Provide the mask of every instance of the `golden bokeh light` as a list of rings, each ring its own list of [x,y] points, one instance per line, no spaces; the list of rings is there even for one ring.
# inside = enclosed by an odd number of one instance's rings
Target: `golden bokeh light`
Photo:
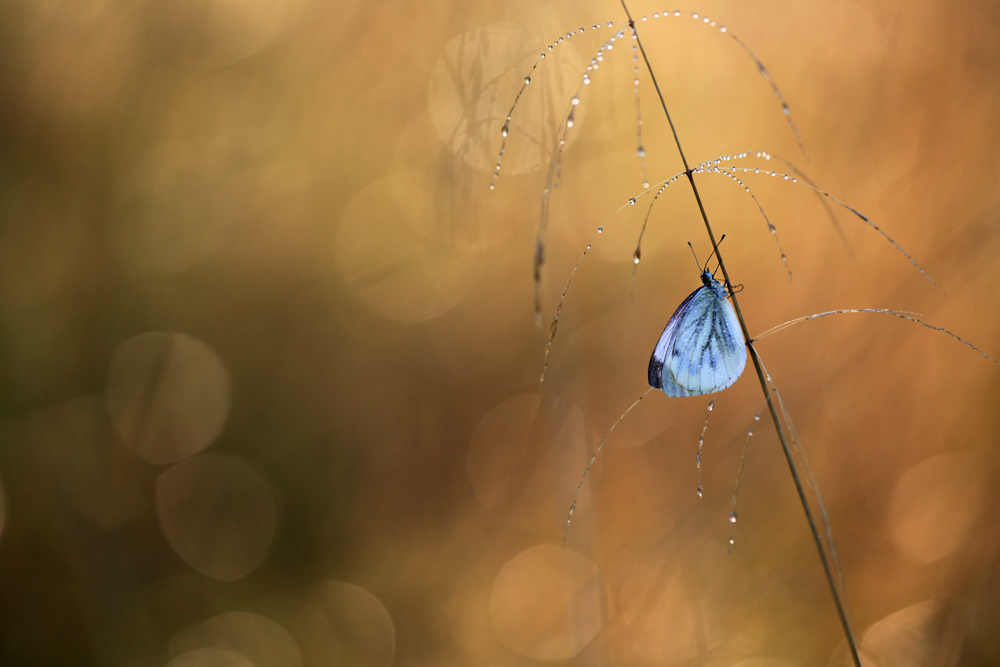
[[[257,568],[266,556],[276,533],[278,522],[278,505],[274,489],[262,475],[244,462],[230,457],[208,454],[193,458],[175,465],[160,475],[156,485],[156,510],[164,535],[179,556],[192,567],[206,575],[224,581],[235,581]]]
[[[900,550],[920,563],[931,563],[947,556],[960,547],[968,540],[981,513],[987,488],[987,475],[995,466],[994,458],[983,452],[966,451],[939,455],[926,460],[904,473],[896,483],[887,520],[889,528],[895,542]]]
[[[523,656],[542,661],[566,660],[576,655],[593,639],[603,626],[600,601],[600,583],[595,562],[571,549],[563,550],[553,545],[542,545],[525,551],[504,565],[498,573],[490,598],[490,612],[495,632],[505,646]]]
[[[407,222],[407,217],[391,195],[389,179],[384,179],[371,185],[353,198],[340,221],[335,254],[342,281],[360,302],[383,317],[404,322],[419,322],[437,317],[447,312],[469,295],[476,281],[468,276],[475,273],[477,254],[471,251],[456,252],[425,236]]]
[[[235,651],[246,658],[256,667],[301,667],[303,663],[301,653],[293,637],[279,624],[260,615],[244,612],[231,612],[202,622],[183,631],[172,638],[169,644],[170,652],[178,657],[200,649],[211,648]]]
[[[210,445],[220,433],[228,415],[231,397],[230,381],[224,365],[215,352],[204,343],[184,334],[174,333],[149,333],[124,341],[118,348],[108,371],[106,394],[108,410],[120,438],[141,458],[152,463],[168,463],[193,455]]]
[[[369,666],[374,667],[388,667],[393,661],[396,644],[395,626],[385,606],[371,593],[355,585],[344,582],[328,581],[309,586],[308,597],[312,604],[323,612],[329,621],[339,646],[339,663],[351,667]]]

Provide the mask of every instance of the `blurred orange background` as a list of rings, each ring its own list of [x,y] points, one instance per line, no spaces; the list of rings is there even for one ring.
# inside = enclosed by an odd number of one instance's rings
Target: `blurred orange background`
[[[629,38],[615,43],[582,91],[551,205],[541,289],[544,326],[534,324],[532,261],[545,175],[559,123],[591,57],[624,25],[565,36],[583,26],[625,19],[616,2],[191,0],[168,4],[14,0],[0,23],[0,663],[200,667],[612,664],[777,667],[846,664],[842,633],[776,437],[751,369],[717,399],[705,437],[700,500],[695,455],[709,399],[650,395],[616,428],[584,485],[563,552],[566,513],[591,452],[616,419],[645,389],[648,357],[670,313],[700,283],[686,241],[705,259],[711,249],[689,188],[679,180],[656,201],[633,287],[632,254],[650,196],[610,217],[642,188]],[[698,19],[651,16],[672,6],[632,5],[690,162],[759,149],[794,163],[819,186],[867,214],[944,286],[942,295],[871,227],[837,207],[832,220],[813,192],[780,178],[742,174],[777,229],[793,280],[753,201],[727,178],[705,174],[697,179],[753,335],[794,317],[839,308],[893,308],[916,312],[1000,358],[1000,12],[992,2],[710,2],[676,8],[706,13],[753,48],[783,91],[810,155],[803,157],[769,86],[737,43]],[[885,315],[864,314],[809,321],[760,342],[758,349],[788,407],[830,512],[855,630],[870,665],[991,665],[1000,661],[1000,532],[993,506],[1000,501],[1000,368],[946,335]],[[647,174],[653,184],[682,169],[645,69],[639,75]],[[567,294],[541,397],[537,390],[549,317],[583,248],[594,241]],[[514,113],[500,177],[492,179],[505,116],[532,64],[546,52]],[[732,556],[728,514],[745,434],[751,427]],[[787,172],[779,159],[739,162]]]

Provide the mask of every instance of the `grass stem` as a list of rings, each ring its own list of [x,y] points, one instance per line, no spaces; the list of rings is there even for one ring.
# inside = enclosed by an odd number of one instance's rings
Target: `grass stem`
[[[845,605],[837,586],[828,556],[806,495],[783,428],[757,354],[754,348],[737,299],[732,290],[730,278],[694,178],[694,171],[690,168],[664,98],[630,12],[624,0],[620,0],[655,89],[673,135],[688,180],[690,184],[709,237],[719,262],[737,316],[779,439],[819,554],[822,564],[847,641],[855,667],[861,667],[858,649],[847,615]]]

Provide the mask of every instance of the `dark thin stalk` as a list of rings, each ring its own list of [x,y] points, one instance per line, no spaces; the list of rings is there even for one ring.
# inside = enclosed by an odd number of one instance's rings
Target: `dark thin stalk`
[[[801,481],[761,365],[754,348],[737,299],[732,290],[730,278],[716,239],[694,179],[694,172],[689,166],[660,88],[639,36],[633,19],[624,0],[620,0],[655,89],[671,130],[689,182],[724,277],[751,357],[780,442],[819,554],[822,564],[847,641],[855,667],[862,667],[856,642],[847,617],[845,605],[841,598],[825,548]]]

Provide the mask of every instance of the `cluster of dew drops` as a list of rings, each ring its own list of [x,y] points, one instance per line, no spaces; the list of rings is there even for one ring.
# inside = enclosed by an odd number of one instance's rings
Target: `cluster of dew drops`
[[[585,26],[578,29],[568,32],[547,46],[545,51],[541,53],[527,76],[524,77],[523,85],[506,117],[500,133],[504,141],[509,133],[513,110],[525,89],[531,82],[531,74],[546,57],[546,53],[553,50],[562,43],[579,34],[586,32]],[[727,29],[709,18],[696,13],[683,12],[679,10],[668,10],[661,12],[655,12],[650,16],[641,16],[640,21],[644,22],[650,19],[687,16],[725,33]],[[599,69],[599,64],[603,61],[605,52],[613,49],[613,44],[616,40],[625,38],[625,31],[621,30],[602,45],[587,67],[582,80],[582,85],[588,85],[592,82],[589,72]],[[636,151],[637,155],[644,163],[646,152],[642,144],[641,131],[641,116],[637,121],[637,132],[638,146]],[[636,95],[638,95],[638,60],[637,47],[633,44],[634,76],[633,82]],[[571,100],[572,107],[566,121],[566,127],[572,127],[574,123],[574,111],[580,102],[578,93]],[[493,176],[494,180],[498,179],[505,150],[505,141],[499,152]],[[594,30],[605,27],[612,28],[618,25],[628,25],[628,22],[609,22],[592,24],[589,29]],[[637,40],[636,32],[632,29],[632,39]],[[490,190],[495,190],[495,183],[490,183]],[[643,176],[644,187],[648,187]]]

